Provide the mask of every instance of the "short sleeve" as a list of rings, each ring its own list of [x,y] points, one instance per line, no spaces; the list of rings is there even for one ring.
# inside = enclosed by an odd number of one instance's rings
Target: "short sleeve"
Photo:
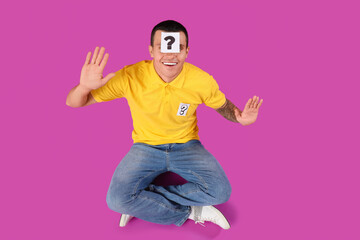
[[[214,109],[215,109],[219,108],[225,104],[226,100],[225,94],[219,90],[219,87],[217,83],[213,77],[211,76],[210,75],[208,87],[206,93],[206,95],[204,99],[204,103],[205,105]]]
[[[101,87],[97,89],[92,90],[91,93],[94,98],[97,102],[101,102],[110,101],[115,99],[124,97],[125,95],[128,84],[128,79],[127,77],[125,68],[123,68],[115,73],[115,76],[109,80],[106,84]]]

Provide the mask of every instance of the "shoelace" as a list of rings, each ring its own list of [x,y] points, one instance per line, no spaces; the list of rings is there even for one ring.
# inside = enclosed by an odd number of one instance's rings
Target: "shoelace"
[[[204,224],[204,221],[208,221],[218,224],[218,223],[217,219],[213,218],[202,218],[201,220],[199,219],[195,221],[195,224],[198,223],[203,226],[206,227],[202,224]]]
[[[204,227],[207,227],[204,225],[204,221],[195,221],[195,224],[200,223],[198,224]]]
[[[205,221],[210,221],[215,223],[218,224],[218,223],[217,219],[209,217],[205,218],[200,216],[202,216],[202,206],[195,206],[194,209],[194,216],[195,224],[199,223],[201,226],[205,227],[204,222]]]

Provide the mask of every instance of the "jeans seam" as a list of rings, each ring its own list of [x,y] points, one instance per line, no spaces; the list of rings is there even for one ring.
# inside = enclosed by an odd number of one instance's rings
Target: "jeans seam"
[[[145,199],[147,199],[157,203],[161,206],[176,212],[184,213],[184,211],[173,208],[170,207],[163,203],[156,200],[155,199],[144,196],[138,195],[138,197]]]
[[[195,176],[201,181],[205,188],[205,193],[208,193],[208,186],[203,178],[199,175],[193,171],[192,170],[188,170],[188,172],[189,172]],[[177,168],[173,168],[168,170],[171,171],[173,170],[171,169],[173,169],[176,170],[181,170]],[[198,192],[196,191],[192,191],[194,192],[185,193],[187,194],[195,192]],[[176,172],[175,170],[174,173],[175,172]]]
[[[140,184],[142,180],[155,173],[159,173],[160,174],[161,172],[165,172],[163,168],[162,170],[152,172],[148,174],[140,179],[139,180],[135,186],[133,192],[132,196],[135,196],[138,189],[138,187]]]
[[[192,193],[201,192],[202,190],[200,189],[196,189],[198,190],[188,191],[190,192],[185,192],[181,194],[178,195],[182,196],[185,196]],[[167,193],[168,191],[166,189],[164,190],[157,188],[156,187],[156,192],[163,193]],[[163,186],[158,186],[161,187]]]
[[[190,210],[184,218],[179,221],[175,223],[175,225],[180,226],[184,224],[187,219],[189,219],[189,217],[191,213],[191,208],[189,205],[188,209]]]
[[[208,193],[208,186],[203,178],[199,175],[191,170],[188,171],[190,172],[194,175],[198,177],[202,182],[205,187],[205,192]]]
[[[196,190],[192,191],[181,194],[183,196],[187,195],[192,193],[201,192],[201,190]]]
[[[168,172],[170,167],[169,166],[169,154],[167,150],[166,151],[166,164],[167,170]]]
[[[160,189],[156,189],[157,192],[166,193],[168,191],[164,190],[166,191]]]

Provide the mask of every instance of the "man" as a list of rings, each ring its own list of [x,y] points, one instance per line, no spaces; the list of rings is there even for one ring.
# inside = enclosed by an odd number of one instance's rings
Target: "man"
[[[80,84],[73,88],[68,95],[66,104],[72,107],[79,107],[123,97],[127,99],[132,115],[134,128],[132,135],[134,143],[130,150],[120,162],[113,175],[106,198],[109,208],[122,214],[120,226],[125,226],[132,216],[148,221],[161,224],[174,224],[180,227],[188,218],[197,222],[211,221],[224,229],[229,229],[230,225],[221,212],[212,206],[226,202],[230,198],[231,187],[227,177],[219,163],[203,146],[199,140],[196,113],[197,106],[203,103],[208,106],[215,109],[228,120],[246,125],[255,122],[262,102],[256,95],[247,102],[243,112],[233,105],[219,89],[218,85],[212,76],[191,64],[185,62],[189,51],[188,40],[188,35],[185,27],[176,21],[169,20],[160,23],[153,28],[151,35],[151,43],[149,50],[152,60],[147,60],[126,66],[115,73],[111,73],[103,78],[102,73],[109,57],[108,52],[104,57],[105,49],[96,47],[90,63],[91,51],[87,55],[86,60],[81,72]],[[186,184],[163,187],[152,184],[153,180],[159,175],[168,171],[174,172],[187,180]],[[175,53],[165,53],[161,46],[163,33],[179,33],[179,51]]]

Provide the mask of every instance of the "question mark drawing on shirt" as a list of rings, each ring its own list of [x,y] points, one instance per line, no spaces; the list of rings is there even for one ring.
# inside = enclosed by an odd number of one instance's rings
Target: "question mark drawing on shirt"
[[[187,105],[183,105],[181,106],[180,115],[184,115],[185,111],[189,108],[188,107]]]
[[[186,114],[190,106],[190,104],[182,103],[180,103],[177,114],[179,116],[186,116]]]
[[[172,47],[172,45],[175,41],[175,38],[172,36],[168,36],[164,38],[164,40],[169,42],[167,44],[167,48],[169,51]]]
[[[180,51],[180,32],[161,32],[161,52],[164,53],[179,53]]]

